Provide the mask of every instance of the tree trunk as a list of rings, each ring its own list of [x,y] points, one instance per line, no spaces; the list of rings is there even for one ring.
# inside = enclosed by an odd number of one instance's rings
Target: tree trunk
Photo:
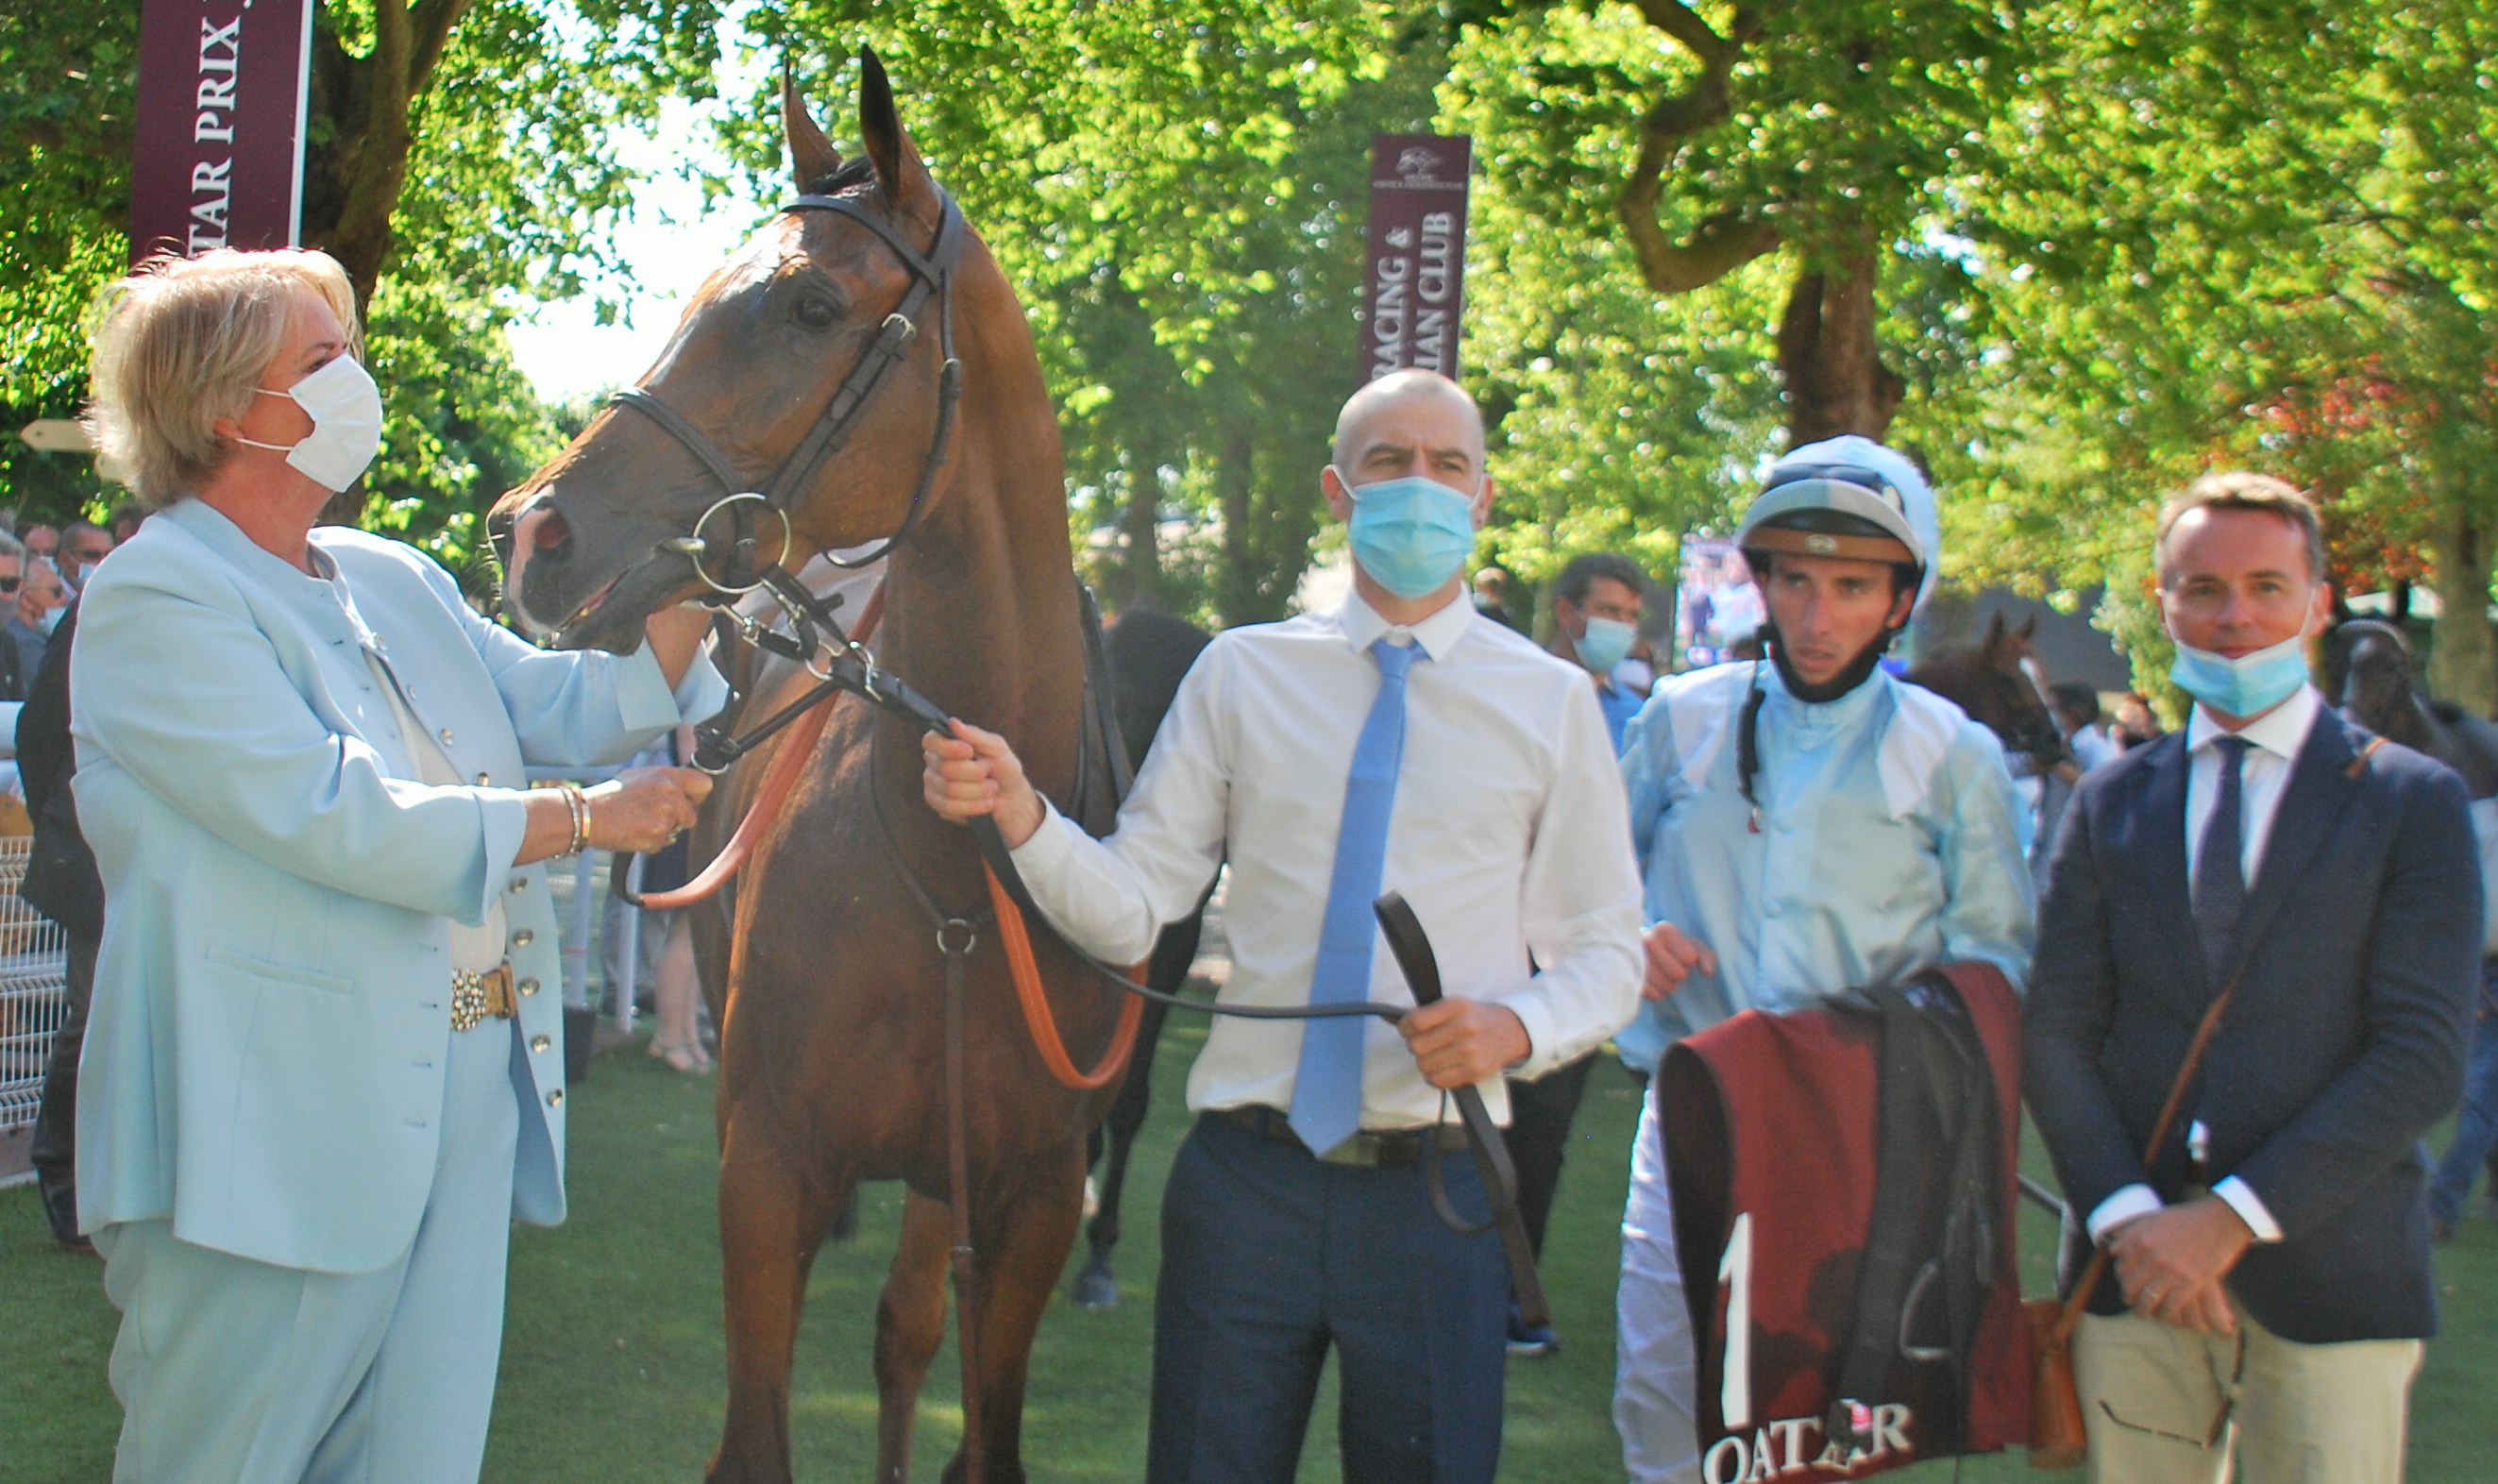
[[[1878,256],[1869,248],[1850,255],[1829,272],[1800,268],[1777,336],[1778,359],[1789,408],[1790,447],[1848,434],[1880,439],[1906,388],[1903,379],[1881,364],[1875,333],[1878,312],[1875,297]]]
[[[2436,590],[2442,608],[2435,625],[2428,679],[2432,694],[2457,704],[2475,716],[2489,717],[2498,701],[2498,647],[2487,616],[2493,565],[2498,564],[2498,531],[2485,513],[2459,501],[2442,513],[2431,540]]]
[[[304,245],[326,250],[345,267],[361,305],[367,306],[394,244],[393,221],[413,144],[413,115],[457,27],[474,0],[375,0],[371,49],[361,59],[345,52],[333,30],[315,29],[302,236]]]
[[[1259,566],[1253,543],[1254,440],[1250,427],[1232,422],[1222,427],[1214,479],[1223,524],[1222,541],[1223,568],[1218,603],[1220,621],[1228,627],[1251,621],[1259,591]]]
[[[1133,449],[1129,453],[1128,489],[1120,522],[1125,548],[1113,585],[1112,605],[1115,610],[1158,606],[1161,594],[1158,542],[1159,513],[1162,494],[1161,460],[1142,450]]]

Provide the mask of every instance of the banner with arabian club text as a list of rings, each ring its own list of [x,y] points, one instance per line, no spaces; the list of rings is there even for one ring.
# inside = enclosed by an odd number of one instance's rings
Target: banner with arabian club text
[[[299,235],[311,22],[314,0],[144,0],[130,217],[133,260],[165,250],[190,255],[218,247],[264,248],[295,245]]]
[[[1457,377],[1471,141],[1468,136],[1373,135],[1363,294],[1361,365],[1363,382],[1411,366]]]

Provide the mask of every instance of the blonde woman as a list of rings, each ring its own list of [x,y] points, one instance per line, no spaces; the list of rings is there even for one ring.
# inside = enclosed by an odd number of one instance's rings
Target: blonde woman
[[[661,612],[633,656],[545,653],[474,615],[448,574],[413,547],[313,522],[326,500],[357,480],[379,445],[382,402],[361,361],[356,304],[340,267],[322,253],[281,251],[153,260],[107,291],[97,326],[91,419],[107,467],[157,513],[86,586],[72,661],[77,805],[106,883],[106,919],[79,1107],[79,1208],[124,1317],[111,1374],[126,1412],[115,1477],[133,1480],[474,1480],[480,1467],[499,1344],[508,1223],[562,1218],[563,1097],[556,934],[542,861],[580,849],[653,850],[689,823],[707,781],[687,769],[642,768],[593,790],[528,790],[525,763],[609,761],[723,698],[721,678],[697,654],[700,615]]]

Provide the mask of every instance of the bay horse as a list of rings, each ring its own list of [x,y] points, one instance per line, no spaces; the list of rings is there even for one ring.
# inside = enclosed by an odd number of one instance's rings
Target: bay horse
[[[564,647],[634,648],[646,613],[705,591],[707,564],[725,548],[794,570],[812,555],[891,538],[876,660],[942,707],[1009,737],[1041,790],[1097,833],[1112,823],[1107,749],[1079,742],[1087,705],[1081,597],[1069,548],[1060,435],[1025,317],[1007,278],[918,157],[875,54],[863,51],[858,118],[865,157],[845,161],[785,82],[784,124],[800,196],[703,283],[655,368],[547,466],[496,504],[512,611]],[[924,809],[913,727],[848,697],[836,703],[800,779],[718,911],[696,917],[723,1052],[717,1103],[729,1397],[711,1484],[778,1484],[790,1478],[788,1387],[808,1272],[828,1226],[858,1180],[896,1178],[908,1184],[900,1242],[878,1308],[879,1479],[905,1479],[917,1395],[944,1331],[951,1224],[945,963],[968,936],[959,1072],[972,1273],[954,1274],[965,1325],[965,1437],[945,1477],[1011,1484],[1025,1477],[1018,1437],[1030,1347],[1079,1222],[1086,1141],[1116,1088],[1071,1089],[1050,1078],[1022,1025],[970,839]],[[1032,941],[1050,1009],[1075,1060],[1088,1066],[1110,1042],[1120,1001],[1046,932]],[[774,745],[741,760],[714,793],[702,837],[712,848],[753,796]],[[796,664],[758,664],[740,716],[769,716],[814,681]],[[881,384],[853,395],[880,353],[889,362]]]
[[[2358,618],[2337,628],[2325,651],[2326,693],[2350,719],[2379,735],[2444,761],[2464,779],[2470,798],[2498,796],[2498,726],[2456,706],[2422,695],[2414,681],[2410,641],[2397,626],[2381,620]]]
[[[2012,758],[2027,758],[2034,772],[2045,774],[2066,759],[2065,743],[2038,679],[2030,645],[2037,622],[2034,613],[2018,629],[2008,628],[1998,611],[1975,647],[1941,652],[1911,666],[1904,678],[1950,700],[1975,721],[1991,728]]]

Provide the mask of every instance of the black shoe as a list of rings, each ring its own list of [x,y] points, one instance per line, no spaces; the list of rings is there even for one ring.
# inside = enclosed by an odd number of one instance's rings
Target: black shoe
[[[78,1230],[75,1187],[45,1184],[40,1192],[49,1228],[56,1242],[67,1251],[83,1254],[95,1253],[94,1243]]]
[[[1560,1342],[1554,1330],[1549,1325],[1526,1325],[1517,1305],[1513,1302],[1509,1307],[1507,1321],[1507,1350],[1510,1355],[1521,1357],[1537,1357],[1556,1353],[1560,1347]]]

